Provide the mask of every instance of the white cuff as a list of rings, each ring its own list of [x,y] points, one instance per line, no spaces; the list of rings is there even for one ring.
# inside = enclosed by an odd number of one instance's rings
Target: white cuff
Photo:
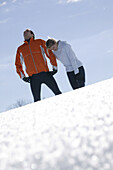
[[[79,73],[79,69],[77,69],[73,71],[75,72],[73,73],[78,74]]]
[[[57,70],[57,66],[53,66],[53,69]]]

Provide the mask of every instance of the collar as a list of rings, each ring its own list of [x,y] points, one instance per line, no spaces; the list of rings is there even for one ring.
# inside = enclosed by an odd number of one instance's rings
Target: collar
[[[29,41],[25,40],[24,43],[27,44],[33,41],[35,39],[31,38],[30,39]]]

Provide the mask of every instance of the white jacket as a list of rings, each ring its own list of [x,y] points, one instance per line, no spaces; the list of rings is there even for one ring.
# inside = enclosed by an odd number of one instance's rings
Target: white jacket
[[[75,71],[74,72],[76,75],[79,71],[78,68],[82,66],[82,65],[81,61],[78,60],[74,52],[69,44],[65,41],[59,41],[58,44],[58,49],[57,51],[53,51],[53,52],[58,60],[60,60],[65,67],[67,72]]]

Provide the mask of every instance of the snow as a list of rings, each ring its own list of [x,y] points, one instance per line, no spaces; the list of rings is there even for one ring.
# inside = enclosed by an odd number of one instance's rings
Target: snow
[[[0,114],[0,170],[112,170],[113,168],[113,100],[113,79],[109,79],[74,91],[69,92],[35,103],[30,104],[22,107],[5,112]]]

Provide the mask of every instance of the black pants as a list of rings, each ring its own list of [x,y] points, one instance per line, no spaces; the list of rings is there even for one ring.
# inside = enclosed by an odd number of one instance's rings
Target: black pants
[[[85,74],[84,67],[82,66],[80,67],[79,68],[79,73],[75,75],[74,72],[75,71],[69,72],[67,72],[67,75],[70,83],[73,89],[77,89],[85,86]]]
[[[30,84],[32,93],[34,98],[34,102],[41,100],[40,93],[41,95],[41,84],[43,83],[47,85],[53,92],[55,95],[61,94],[61,91],[60,91],[56,82],[53,76],[50,72],[41,72],[37,74],[34,74],[32,75]]]

